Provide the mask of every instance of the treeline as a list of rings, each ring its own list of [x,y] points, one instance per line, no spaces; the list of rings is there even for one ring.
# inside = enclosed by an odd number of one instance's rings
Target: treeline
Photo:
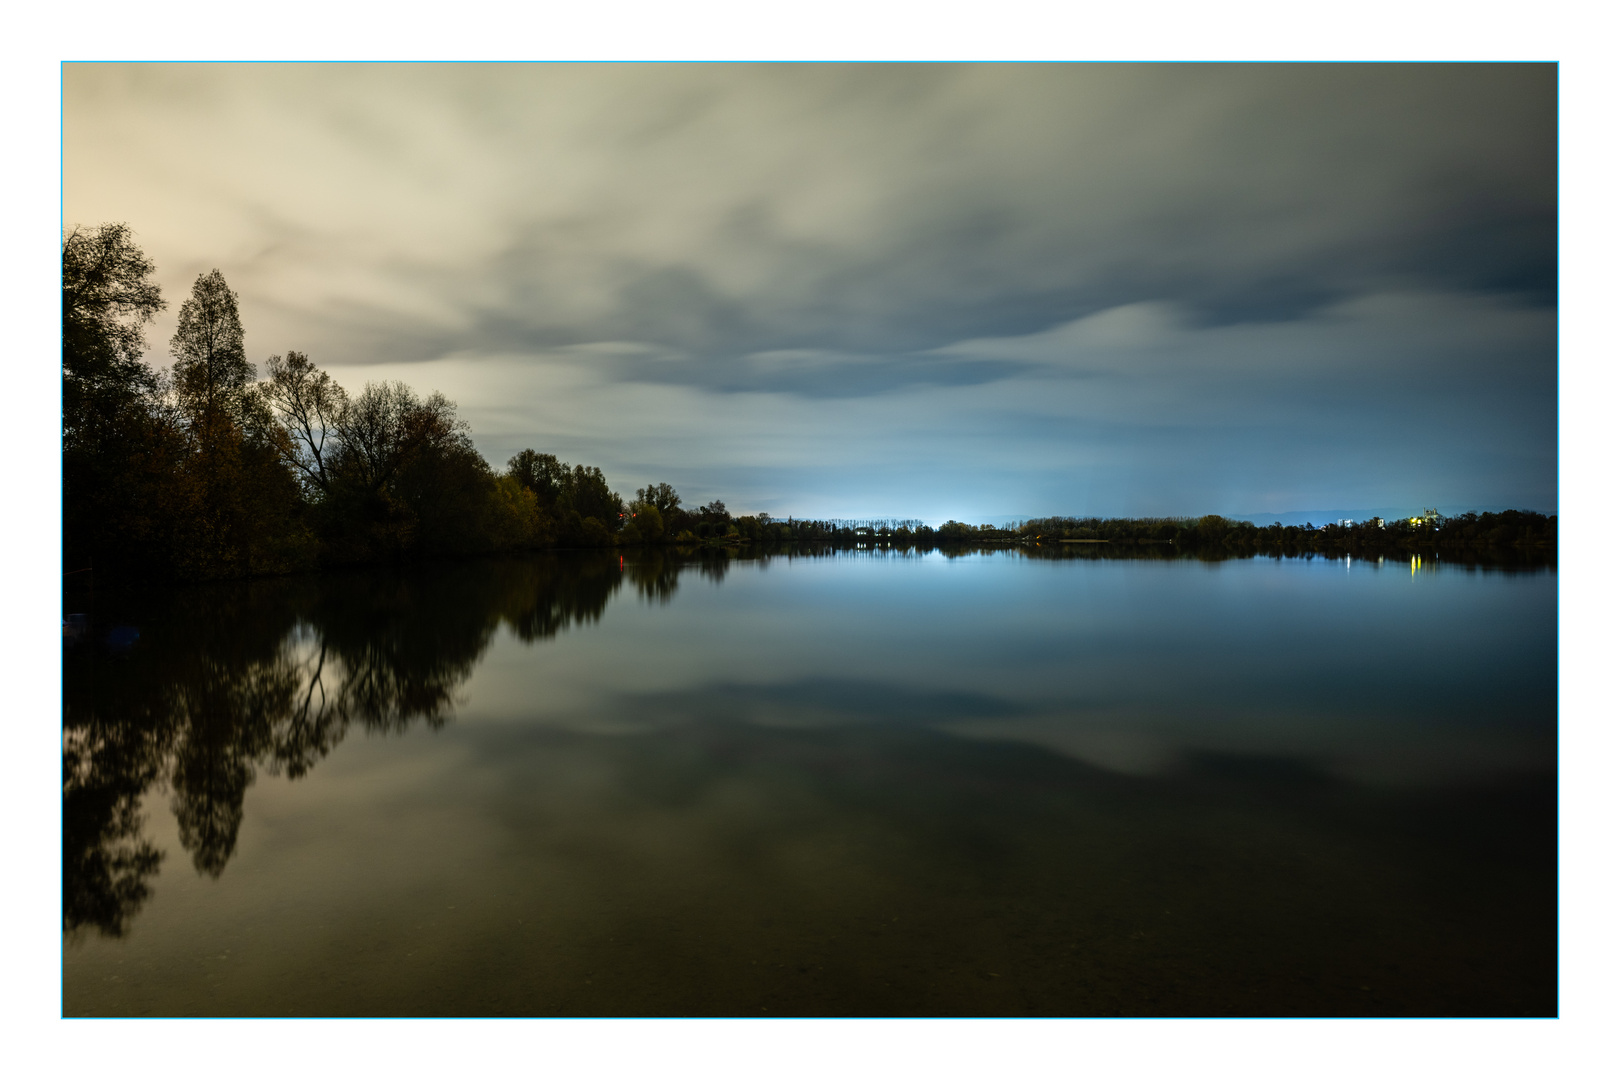
[[[1185,550],[1223,549],[1236,552],[1289,551],[1353,554],[1399,551],[1403,552],[1513,550],[1529,553],[1553,553],[1557,544],[1557,517],[1528,511],[1469,513],[1446,518],[1431,509],[1419,517],[1285,526],[1277,521],[1267,527],[1214,515],[1195,518],[1156,518],[1114,519],[1059,517],[1026,520],[1013,527],[973,526],[948,521],[936,534],[955,542],[1004,543],[1103,543],[1123,545],[1166,544]]]
[[[1557,549],[1557,517],[1531,512],[1469,513],[1448,518],[1428,510],[1422,517],[1345,523],[1261,526],[1216,515],[1197,517],[1103,518],[1054,517],[1028,520],[1006,526],[976,525],[950,520],[935,528],[916,521],[830,522],[790,521],[748,526],[751,538],[791,540],[819,539],[900,547],[950,547],[968,544],[1030,545],[1071,544],[1106,544],[1116,548],[1145,545],[1167,545],[1183,551],[1249,553],[1265,551],[1353,554],[1366,553],[1499,550],[1551,554]]]

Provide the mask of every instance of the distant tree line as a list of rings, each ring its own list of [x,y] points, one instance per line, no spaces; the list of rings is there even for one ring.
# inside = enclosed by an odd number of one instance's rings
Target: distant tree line
[[[1143,518],[1139,519],[1051,518],[1023,521],[1016,529],[979,531],[978,536],[1022,542],[1105,541],[1111,544],[1166,543],[1188,550],[1220,549],[1237,552],[1302,551],[1343,554],[1420,551],[1512,549],[1524,552],[1552,552],[1557,544],[1557,517],[1526,511],[1470,513],[1447,518],[1431,510],[1418,517],[1385,520],[1377,517],[1358,522],[1333,522],[1323,525],[1283,526],[1279,521],[1265,527],[1212,514],[1198,518]]]
[[[1447,518],[1432,511],[1415,518],[1285,526],[1278,522],[1265,527],[1216,515],[1197,517],[1104,518],[1051,517],[1000,526],[990,524],[972,525],[950,519],[936,528],[915,520],[839,521],[793,520],[775,521],[764,515],[740,521],[736,533],[752,541],[822,540],[893,547],[945,548],[978,544],[1034,546],[1062,544],[1096,544],[1118,549],[1147,545],[1164,545],[1184,552],[1245,554],[1258,552],[1360,554],[1365,553],[1510,550],[1530,554],[1553,554],[1557,543],[1557,517],[1526,511],[1470,513]]]
[[[401,382],[371,382],[352,395],[298,350],[268,357],[262,377],[246,355],[237,298],[217,269],[198,277],[180,309],[168,371],[146,365],[144,328],[167,304],[126,224],[71,229],[63,241],[63,524],[65,573],[97,569],[184,579],[236,578],[330,566],[542,548],[681,543],[715,545],[803,542],[922,546],[1079,540],[1173,544],[1182,548],[1349,550],[1398,547],[1548,547],[1556,544],[1556,519],[1523,512],[1370,524],[1264,528],[1219,517],[1142,519],[1049,518],[1006,528],[949,521],[936,529],[914,519],[776,519],[767,514],[733,516],[720,500],[689,509],[669,483],[649,484],[628,501],[612,490],[600,470],[526,448],[497,471],[477,452],[453,402],[436,392],[424,396]]]

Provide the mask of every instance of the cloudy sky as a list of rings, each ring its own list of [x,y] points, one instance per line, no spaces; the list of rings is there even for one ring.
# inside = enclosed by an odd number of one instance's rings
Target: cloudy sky
[[[197,275],[217,266],[240,295],[251,360],[299,348],[350,388],[394,378],[454,398],[493,465],[527,445],[602,468],[619,491],[666,479],[692,504],[723,497],[734,511],[988,521],[1047,514],[1278,514],[1401,506],[1557,508],[1557,76],[1553,66],[1326,66],[68,65],[64,69],[64,222],[127,221],[155,263],[171,308],[150,333],[152,363],[164,363],[179,304]]]

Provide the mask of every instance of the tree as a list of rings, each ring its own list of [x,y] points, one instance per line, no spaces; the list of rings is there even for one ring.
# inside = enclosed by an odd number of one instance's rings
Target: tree
[[[624,512],[623,498],[611,490],[599,468],[578,465],[569,476],[563,499],[566,508],[579,514],[582,519],[595,518],[609,532],[615,531]]]
[[[170,350],[175,359],[175,385],[182,404],[193,418],[220,408],[233,417],[240,413],[245,390],[254,377],[254,366],[246,359],[236,294],[229,288],[219,270],[215,269],[195,281],[191,296],[181,306],[178,327],[171,340]]]
[[[545,510],[552,509],[563,494],[570,476],[570,469],[567,463],[561,462],[555,455],[542,453],[527,448],[508,460],[508,473],[535,495],[539,506]]]
[[[636,494],[637,501],[656,507],[661,515],[666,515],[681,505],[681,499],[672,486],[666,483],[658,483],[639,489]]]
[[[499,551],[533,546],[541,537],[541,525],[538,503],[534,493],[510,473],[496,478],[491,500],[490,531],[491,546]]]
[[[423,400],[403,382],[368,383],[359,396],[345,403],[336,416],[334,428],[338,443],[338,467],[352,480],[367,491],[382,491],[418,453],[427,447],[465,439],[468,425],[455,416],[455,404],[436,391]]]
[[[166,305],[158,285],[148,280],[156,267],[133,242],[133,234],[126,224],[104,224],[92,232],[76,226],[64,239],[62,257],[63,434],[65,447],[76,448],[98,444],[123,414],[157,389],[156,373],[142,361],[146,345],[142,328]]]
[[[454,404],[437,391],[422,399],[407,384],[371,383],[339,408],[332,429],[334,445],[322,454],[330,487],[316,509],[331,561],[350,562],[397,557],[414,550],[442,552],[479,549],[483,543],[473,536],[483,525],[495,495],[493,474],[471,443],[465,422],[457,418]]]
[[[331,478],[328,468],[328,443],[335,449],[339,422],[348,403],[347,395],[329,374],[316,368],[305,354],[290,349],[284,357],[272,356],[267,363],[268,378],[263,385],[263,394],[279,420],[285,440],[280,447],[287,463],[297,470],[307,485],[323,493],[330,492]]]
[[[93,230],[76,227],[64,237],[62,255],[62,468],[64,569],[70,572],[96,567],[161,564],[165,560],[172,517],[164,508],[165,496],[185,446],[178,426],[162,403],[160,374],[144,363],[144,327],[165,305],[158,285],[148,280],[155,267],[136,244],[127,224],[105,224]]]
[[[627,525],[627,529],[633,528],[637,537],[642,541],[654,544],[663,538],[665,531],[665,522],[656,505],[647,501],[639,501],[631,506],[633,525]]]
[[[253,387],[254,367],[246,358],[237,299],[217,269],[196,278],[191,295],[182,306],[172,342],[174,401],[182,421],[187,445],[168,500],[173,563],[182,575],[201,579],[286,571],[308,564],[313,554],[312,537],[303,518],[303,499],[297,474],[288,467],[285,432],[277,426],[268,396]]]
[[[594,516],[586,516],[581,522],[578,532],[578,538],[577,542],[589,547],[601,547],[612,546],[613,536],[602,522]]]

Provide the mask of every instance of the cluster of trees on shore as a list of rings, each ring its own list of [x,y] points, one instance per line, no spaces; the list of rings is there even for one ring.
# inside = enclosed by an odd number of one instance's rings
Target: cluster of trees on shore
[[[649,485],[628,502],[610,488],[600,470],[526,449],[498,472],[478,453],[453,403],[437,392],[424,396],[400,382],[374,382],[352,395],[298,350],[268,358],[262,379],[246,355],[237,297],[218,270],[199,276],[180,310],[168,371],[146,365],[144,327],[166,306],[148,260],[124,224],[70,230],[63,243],[63,515],[65,572],[99,569],[187,579],[232,578],[339,565],[555,546],[590,546],[710,538],[759,539],[769,518],[733,518],[719,501],[689,512],[669,484]]]
[[[436,392],[424,396],[400,382],[372,382],[352,395],[300,351],[268,357],[262,378],[246,355],[237,297],[218,270],[199,276],[180,310],[167,371],[146,365],[144,327],[166,306],[149,261],[123,223],[69,231],[63,242],[63,571],[113,570],[122,574],[192,579],[248,577],[329,566],[541,548],[686,543],[834,542],[921,546],[1077,540],[1171,544],[1187,549],[1348,551],[1456,547],[1555,547],[1557,518],[1519,512],[1372,524],[1264,528],[1219,517],[1130,519],[1048,518],[1006,528],[949,521],[936,529],[916,520],[777,520],[766,514],[733,516],[719,499],[692,510],[668,483],[649,484],[628,501],[612,490],[600,470],[526,448],[497,471],[477,452],[454,404]]]

